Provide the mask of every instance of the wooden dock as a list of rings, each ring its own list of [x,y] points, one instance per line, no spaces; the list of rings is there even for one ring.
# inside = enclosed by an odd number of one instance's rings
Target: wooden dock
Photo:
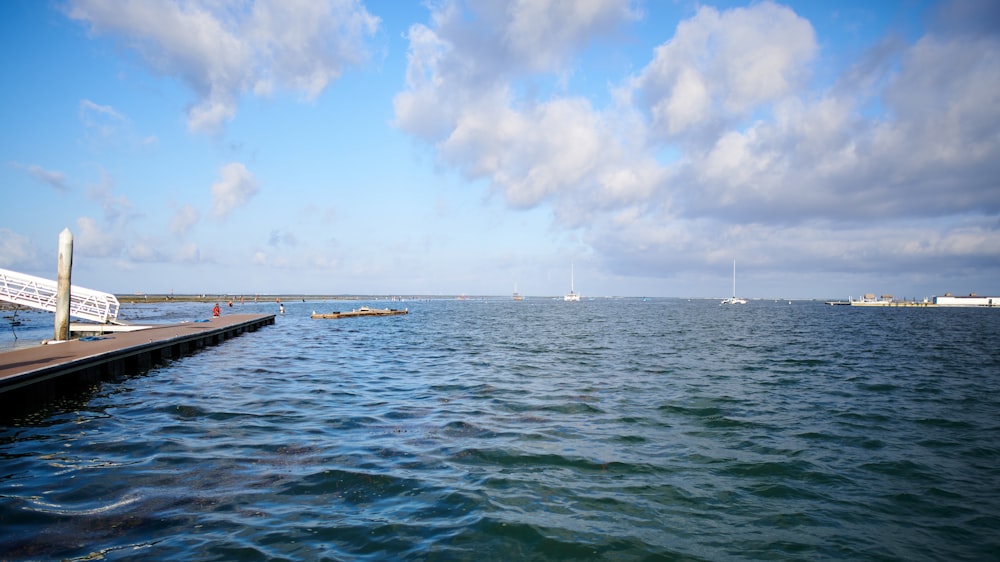
[[[92,385],[100,380],[137,374],[166,359],[177,358],[208,346],[215,345],[246,332],[252,332],[263,326],[274,324],[275,315],[233,314],[200,321],[154,326],[138,330],[117,332],[20,349],[0,353],[0,410],[9,411],[16,408],[23,411],[25,407],[66,391]]]

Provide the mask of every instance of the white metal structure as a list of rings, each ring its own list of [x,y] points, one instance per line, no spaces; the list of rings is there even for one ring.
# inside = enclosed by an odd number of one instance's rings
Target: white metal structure
[[[57,282],[0,268],[0,300],[34,308],[55,312],[56,308]],[[116,323],[120,303],[114,295],[72,285],[70,292],[70,315],[79,318],[104,323]]]

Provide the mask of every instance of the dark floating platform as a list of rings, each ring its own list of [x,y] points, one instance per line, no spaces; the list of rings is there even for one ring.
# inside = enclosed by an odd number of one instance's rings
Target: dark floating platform
[[[337,311],[330,313],[319,313],[313,312],[310,318],[317,319],[334,319],[358,317],[371,316],[391,316],[408,314],[408,309],[399,310],[397,309],[374,309],[367,307],[363,307],[347,312],[341,312]]]

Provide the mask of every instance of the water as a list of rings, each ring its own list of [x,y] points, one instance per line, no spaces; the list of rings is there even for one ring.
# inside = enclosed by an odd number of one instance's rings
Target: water
[[[1000,560],[1000,311],[976,309],[864,309],[785,301],[721,307],[714,301],[621,299],[572,302],[526,300],[407,302],[409,316],[311,321],[309,314],[378,303],[289,303],[275,324],[123,380],[112,381],[28,419],[0,425],[0,559],[381,560]],[[128,305],[126,315],[176,320],[208,316],[209,304]],[[246,304],[239,312],[275,312],[275,304]]]

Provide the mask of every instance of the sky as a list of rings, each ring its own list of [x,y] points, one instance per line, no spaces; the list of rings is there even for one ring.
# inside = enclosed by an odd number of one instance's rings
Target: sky
[[[495,0],[414,2],[342,0],[11,0],[0,3],[0,268],[55,280],[60,231],[74,235],[73,284],[111,293],[486,295],[560,296],[573,288],[584,296],[722,297],[731,295],[735,259],[738,295],[753,298],[845,298],[869,292],[907,298],[952,294],[1000,295],[1000,4],[989,0],[771,1]]]

